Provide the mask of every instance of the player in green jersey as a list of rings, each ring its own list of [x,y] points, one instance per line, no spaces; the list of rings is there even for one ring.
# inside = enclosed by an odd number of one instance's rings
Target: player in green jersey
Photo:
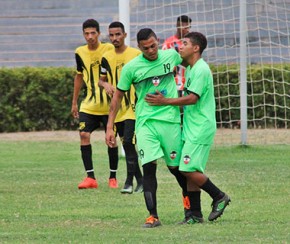
[[[121,140],[125,153],[127,172],[127,177],[124,186],[121,190],[121,193],[133,193],[133,178],[136,177],[137,185],[134,192],[143,192],[143,183],[142,174],[138,162],[138,157],[135,145],[135,99],[135,90],[133,85],[125,94],[119,111],[115,120],[115,128]],[[126,46],[125,42],[126,34],[124,26],[121,22],[112,22],[109,26],[109,37],[115,49],[107,52],[103,55],[101,65],[101,73],[99,85],[105,89],[107,94],[112,96],[118,83],[123,66],[142,52],[138,49]]]
[[[201,189],[208,193],[213,198],[212,207],[212,211],[208,218],[211,222],[222,215],[224,210],[230,201],[229,196],[216,187],[204,173],[211,146],[213,142],[216,130],[215,105],[213,78],[211,71],[208,65],[201,56],[207,45],[207,40],[205,36],[198,32],[192,32],[185,35],[180,50],[181,57],[189,64],[186,70],[186,80],[183,97],[173,99],[168,96],[156,91],[157,95],[148,94],[146,100],[149,104],[162,106],[167,105],[184,106],[183,129],[183,136],[182,134],[183,145],[179,169],[187,177],[187,190],[189,195],[190,203],[191,216],[184,219],[183,223],[203,223],[203,218],[200,200]]]
[[[173,71],[175,66],[183,62],[180,56],[174,49],[166,50],[158,50],[158,40],[155,33],[150,28],[144,28],[139,31],[137,35],[138,46],[143,53],[132,60],[123,67],[120,80],[118,84],[111,103],[106,135],[106,142],[109,146],[114,147],[116,143],[116,139],[113,129],[115,119],[125,92],[133,85],[136,91],[137,101],[135,113],[136,115],[136,131],[138,151],[143,167],[143,182],[145,202],[150,215],[146,220],[144,227],[149,228],[156,227],[161,225],[157,211],[157,201],[156,197],[157,185],[156,171],[157,167],[157,159],[164,157],[166,163],[170,171],[176,178],[183,191],[186,196],[186,178],[182,175],[178,169],[180,158],[181,144],[180,112],[178,107],[172,106],[151,106],[146,103],[144,99],[148,93],[155,93],[157,90],[168,97],[174,98],[178,97]]]
[[[91,133],[95,130],[102,124],[106,128],[108,118],[109,108],[108,102],[110,97],[104,92],[106,91],[100,89],[98,85],[100,70],[100,66],[102,55],[106,52],[115,48],[111,43],[101,43],[98,39],[100,35],[99,23],[93,19],[88,19],[83,24],[83,35],[87,43],[87,44],[77,48],[75,52],[77,71],[74,81],[74,88],[71,112],[74,118],[79,119],[79,129],[81,154],[85,170],[86,170],[87,176],[78,186],[79,189],[96,188],[98,187],[94,172],[92,156]],[[118,162],[118,149],[116,145],[114,148],[108,147],[108,151],[110,166],[109,186],[112,188],[117,188],[116,173]],[[83,84],[85,87],[85,96],[80,105],[80,110],[78,110],[78,100]]]

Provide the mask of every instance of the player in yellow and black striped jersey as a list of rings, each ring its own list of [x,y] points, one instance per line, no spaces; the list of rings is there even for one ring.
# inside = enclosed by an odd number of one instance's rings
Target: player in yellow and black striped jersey
[[[135,190],[135,192],[142,192],[143,190],[142,174],[138,162],[138,157],[135,146],[135,97],[135,90],[132,85],[131,88],[125,93],[121,103],[120,109],[115,120],[115,127],[116,131],[119,135],[125,152],[127,168],[127,177],[123,189],[121,189],[121,193],[133,193],[133,179],[135,175],[137,183]],[[133,48],[125,45],[126,31],[125,33],[124,25],[120,22],[112,22],[109,26],[109,38],[116,49],[106,52],[103,56],[101,64],[101,73],[99,85],[105,89],[108,95],[112,96],[117,86],[123,66],[141,53],[140,49]]]
[[[79,189],[93,188],[97,188],[98,184],[95,178],[92,156],[92,149],[90,139],[92,132],[102,124],[106,130],[107,119],[108,121],[109,101],[110,97],[106,94],[105,90],[99,88],[98,84],[100,72],[100,66],[102,55],[108,51],[114,49],[113,45],[109,43],[101,43],[99,40],[100,32],[99,23],[93,19],[88,19],[83,24],[83,35],[87,43],[86,45],[81,46],[76,49],[75,54],[77,73],[74,80],[74,88],[71,111],[74,118],[79,119],[80,144],[82,160],[88,176],[78,186]],[[118,148],[116,147],[112,148],[108,147],[108,151],[110,164],[117,166],[118,164]],[[78,99],[83,85],[84,85],[85,94],[78,111]],[[115,168],[112,174],[116,174],[117,167]],[[116,184],[112,187],[117,188]]]

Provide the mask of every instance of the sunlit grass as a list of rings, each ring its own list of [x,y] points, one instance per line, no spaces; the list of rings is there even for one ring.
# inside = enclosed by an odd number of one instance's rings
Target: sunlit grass
[[[214,147],[211,153],[206,173],[219,187],[231,196],[232,202],[220,219],[213,223],[206,221],[204,225],[184,226],[176,225],[183,217],[183,210],[180,190],[172,175],[168,171],[162,160],[158,162],[158,209],[162,226],[154,229],[142,229],[141,226],[148,215],[142,194],[122,195],[118,189],[109,189],[107,185],[109,169],[105,145],[101,142],[94,143],[93,147],[95,172],[99,183],[99,188],[95,190],[78,190],[77,185],[85,175],[80,157],[79,144],[74,142],[24,142],[0,141],[0,243],[225,243],[286,243],[290,242],[289,232],[290,158],[289,146],[231,147]],[[202,197],[203,214],[206,219],[210,211],[211,199],[203,192]],[[125,161],[121,157],[117,175],[121,188],[125,179]]]

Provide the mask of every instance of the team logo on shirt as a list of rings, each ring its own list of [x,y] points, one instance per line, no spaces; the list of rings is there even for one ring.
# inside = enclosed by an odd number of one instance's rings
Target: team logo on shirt
[[[177,155],[176,151],[172,151],[170,154],[170,158],[173,159],[177,158],[176,157],[176,153]]]
[[[152,82],[154,86],[158,86],[160,82],[160,81],[159,77],[154,77],[152,80]]]
[[[184,164],[188,164],[190,162],[191,158],[187,155],[186,156],[185,155],[183,159],[184,163]]]

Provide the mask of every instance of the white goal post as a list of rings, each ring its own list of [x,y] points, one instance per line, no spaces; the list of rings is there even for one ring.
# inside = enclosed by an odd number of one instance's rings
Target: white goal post
[[[192,19],[191,30],[204,33],[208,39],[208,47],[204,54],[204,59],[212,66],[215,80],[217,125],[222,138],[230,137],[230,144],[289,144],[289,140],[284,138],[289,137],[290,117],[290,6],[290,0],[119,0],[120,18],[124,10],[130,16],[126,27],[131,36],[130,44],[136,47],[136,34],[139,29],[146,27],[152,28],[160,39],[160,45],[168,37],[174,34],[176,30],[176,18],[181,15],[187,15]]]

